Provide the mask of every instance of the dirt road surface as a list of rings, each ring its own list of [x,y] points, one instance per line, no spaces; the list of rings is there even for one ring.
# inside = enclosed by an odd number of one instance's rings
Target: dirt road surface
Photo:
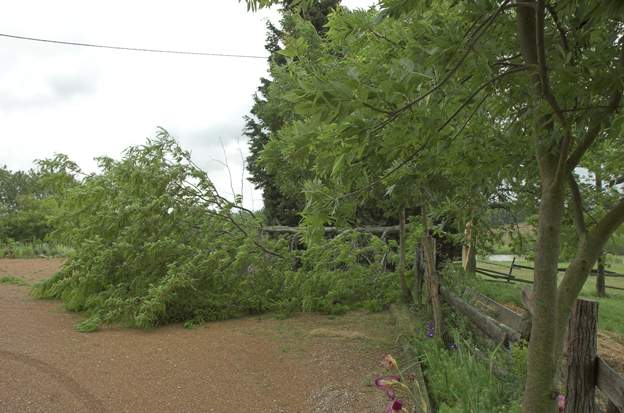
[[[334,318],[309,315],[280,320],[268,316],[211,323],[190,330],[174,325],[147,331],[113,327],[89,334],[73,331],[74,324],[83,318],[79,315],[66,312],[60,302],[36,300],[28,295],[29,287],[0,283],[0,412],[14,413],[29,412],[145,412],[284,413],[305,412],[360,413],[385,411],[383,396],[370,386],[372,378],[381,372],[379,361],[381,353],[391,350],[388,315],[356,313]],[[52,275],[61,264],[61,260],[49,259],[12,260],[2,259],[0,263],[0,276],[18,276],[32,283]]]

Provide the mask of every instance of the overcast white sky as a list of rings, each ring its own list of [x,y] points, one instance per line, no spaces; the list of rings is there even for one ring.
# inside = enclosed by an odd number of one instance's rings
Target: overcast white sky
[[[241,158],[239,148],[247,155],[247,143],[241,133],[244,125],[243,116],[248,113],[260,78],[268,73],[265,59],[241,59],[140,53],[44,44],[0,37],[0,164],[13,169],[30,169],[34,159],[49,157],[54,153],[66,153],[86,171],[95,171],[94,157],[104,155],[118,158],[126,146],[143,143],[160,125],[170,131],[185,149],[191,150],[195,161],[209,172],[220,191],[229,196],[231,192],[227,173],[219,163],[225,159],[220,140],[225,145],[237,193],[240,189]],[[21,0],[4,3],[0,19],[0,33],[87,43],[97,43],[132,47],[197,51],[265,56],[265,19],[278,20],[277,13],[274,9],[251,13],[238,0],[131,0],[86,1],[70,0]],[[261,208],[261,194],[247,182],[244,191],[245,206]],[[343,0],[347,7],[367,7],[377,2],[373,0]]]

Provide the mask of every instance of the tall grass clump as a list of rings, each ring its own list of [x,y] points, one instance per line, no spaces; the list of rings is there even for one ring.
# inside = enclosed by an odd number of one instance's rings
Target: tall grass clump
[[[418,358],[423,366],[430,394],[440,413],[486,412],[491,413],[508,413],[519,412],[525,373],[521,372],[522,362],[514,363],[514,358],[507,354],[500,354],[503,350],[496,348],[479,350],[477,345],[471,340],[466,332],[455,329],[450,334],[453,338],[453,343],[444,345],[434,338],[429,338],[426,334],[412,338],[407,347],[412,356]],[[502,363],[509,373],[501,377],[498,365]],[[516,350],[515,359],[522,359],[522,350]]]

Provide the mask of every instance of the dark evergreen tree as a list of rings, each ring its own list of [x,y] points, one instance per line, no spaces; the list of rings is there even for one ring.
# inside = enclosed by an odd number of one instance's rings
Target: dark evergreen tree
[[[298,214],[303,208],[305,199],[302,193],[291,194],[283,192],[278,186],[274,178],[263,166],[259,161],[260,155],[270,136],[278,132],[287,119],[288,114],[274,108],[267,99],[267,93],[271,80],[263,77],[257,92],[254,97],[254,104],[251,110],[251,116],[246,117],[245,135],[249,138],[250,155],[247,159],[247,170],[251,174],[250,181],[255,184],[256,188],[263,190],[264,209],[267,222],[271,224],[297,225],[300,219]],[[280,42],[288,34],[289,30],[286,17],[293,12],[291,8],[292,1],[285,1],[281,10],[283,29],[281,30],[271,23],[267,23],[267,37],[265,47],[270,54],[269,63],[273,66],[281,66],[286,64],[286,58],[277,52],[281,51]],[[320,35],[324,33],[328,15],[339,5],[340,0],[318,0],[314,6],[306,10],[301,16],[310,22]]]

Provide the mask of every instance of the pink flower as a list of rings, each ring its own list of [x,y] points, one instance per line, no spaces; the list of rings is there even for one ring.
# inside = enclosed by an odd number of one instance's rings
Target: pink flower
[[[396,395],[392,387],[400,383],[400,376],[387,376],[385,377],[379,377],[374,380],[374,385],[379,389],[384,391],[390,400],[395,400]]]
[[[396,361],[391,354],[387,354],[383,357],[382,361],[382,365],[387,369],[397,369],[398,365]]]
[[[398,400],[390,401],[390,402],[387,407],[387,413],[391,413],[404,411],[403,410],[403,403],[401,400],[397,399]]]
[[[566,400],[564,395],[560,394],[557,399],[558,401],[558,405],[559,413],[563,413],[565,409]]]

